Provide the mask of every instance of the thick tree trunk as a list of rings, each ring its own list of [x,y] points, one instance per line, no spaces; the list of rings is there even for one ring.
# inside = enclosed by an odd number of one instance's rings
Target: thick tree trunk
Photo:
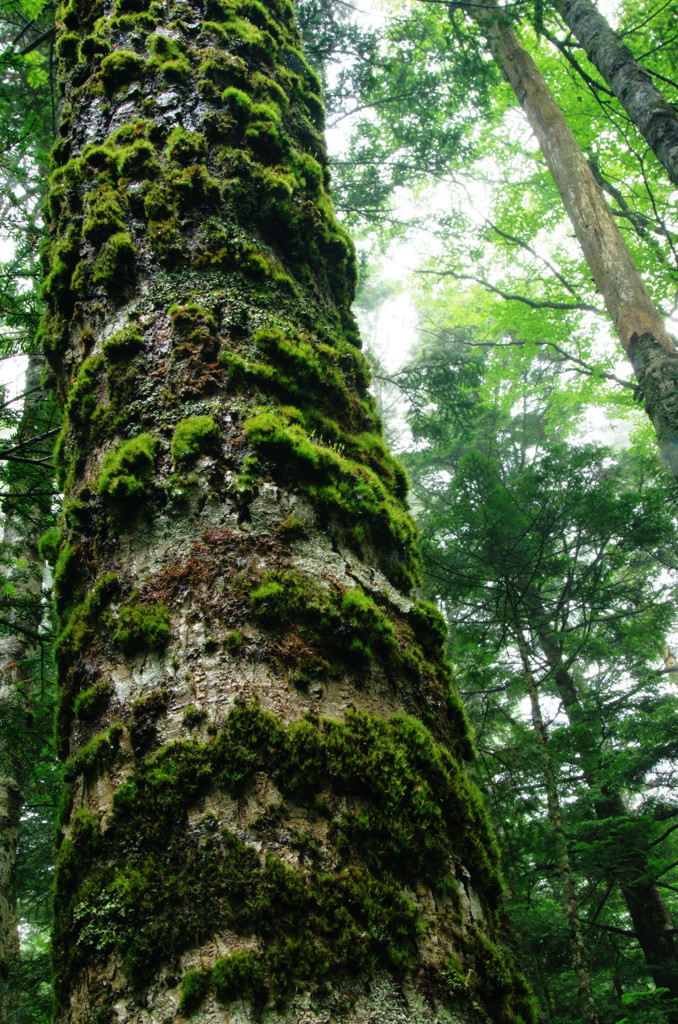
[[[289,0],[180,0],[149,4],[72,1],[62,12],[59,42],[65,100],[49,207],[54,235],[45,289],[50,309],[43,332],[67,412],[58,455],[66,496],[55,582],[59,613],[60,731],[71,787],[57,869],[55,961],[59,1024],[170,1021],[196,1013],[199,1020],[222,1021],[281,1021],[506,1022],[534,1019],[526,989],[498,940],[500,890],[494,846],[482,808],[460,765],[471,752],[464,716],[449,684],[438,614],[408,596],[417,571],[403,472],[384,449],[351,314],[354,254],[328,203],[319,84],[301,56]]]
[[[535,134],[582,249],[586,261],[637,378],[647,413],[653,424],[664,460],[674,475],[678,477],[678,351],[648,293],[586,159],[542,75],[496,6],[468,3],[463,7],[485,32],[490,50],[519,101]]]
[[[554,6],[584,49],[589,59],[617,97],[640,132],[665,168],[672,183],[678,187],[678,116],[675,109],[654,85],[649,75],[639,64],[591,0],[557,0]]]
[[[674,924],[659,889],[650,878],[650,867],[646,850],[637,846],[622,846],[618,840],[617,853],[611,858],[610,871],[619,887],[631,918],[636,935],[655,985],[667,989],[669,998],[678,1000],[678,945],[676,941]],[[546,612],[537,594],[533,593],[527,598],[532,614],[532,625],[569,722],[573,727],[573,740],[579,753],[586,782],[595,795],[593,802],[596,818],[609,824],[609,839],[614,842],[619,825],[629,820],[629,812],[621,795],[606,784],[598,745],[585,708],[581,702],[577,686],[556,638],[552,634]],[[670,1024],[678,1024],[678,1010],[669,1014]]]
[[[523,677],[530,702],[532,723],[541,755],[543,777],[547,801],[547,811],[557,851],[563,906],[569,932],[572,961],[577,979],[583,1019],[591,1024],[600,1024],[600,1018],[596,1008],[579,910],[579,905],[566,835],[564,831],[556,776],[551,759],[548,743],[548,737],[541,710],[538,692],[531,666],[528,646],[519,626],[516,632],[523,668]]]

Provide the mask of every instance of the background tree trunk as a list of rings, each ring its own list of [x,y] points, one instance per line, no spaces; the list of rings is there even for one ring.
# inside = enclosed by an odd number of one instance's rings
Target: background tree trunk
[[[350,308],[355,272],[353,250],[329,204],[318,81],[303,60],[288,0],[222,5],[218,0],[147,7],[96,2],[85,9],[75,0],[63,9],[59,42],[65,98],[49,204],[54,242],[47,258],[45,340],[66,414],[57,457],[66,497],[54,578],[61,627],[57,647],[61,692],[58,722],[71,790],[64,816],[56,884],[55,965],[59,1023],[172,1020],[199,1011],[203,1019],[252,1021],[273,1004],[279,1021],[420,1022],[533,1020],[532,1002],[507,953],[499,947],[500,889],[494,844],[480,803],[460,764],[472,754],[465,720],[443,659],[444,628],[436,612],[408,596],[417,574],[404,474],[383,446]]]
[[[469,3],[464,8],[485,33],[489,48],[521,105],[533,130],[579,241],[586,261],[637,378],[647,413],[653,424],[664,460],[674,475],[678,477],[678,351],[647,291],[583,153],[535,63],[520,43],[504,16],[496,7]]]
[[[654,85],[650,76],[636,60],[591,0],[559,0],[554,6],[584,49],[589,59],[615,94],[631,119],[665,168],[672,183],[678,186],[678,117],[675,109]]]
[[[0,637],[0,881],[0,1020],[10,1020],[12,1011],[20,1008],[18,916],[15,883],[20,825],[26,779],[34,768],[31,730],[34,725],[34,710],[41,697],[40,667],[42,654],[41,627],[43,615],[42,591],[46,566],[38,551],[38,544],[50,503],[52,469],[15,463],[5,475],[6,492],[2,501],[4,517],[2,544],[10,569],[7,580],[9,612],[4,613],[3,633]],[[44,364],[42,356],[31,355],[26,374],[26,398],[17,435],[22,442],[44,431],[45,425],[44,395],[39,386]],[[33,495],[37,484],[42,490],[41,496]]]
[[[548,737],[541,710],[539,695],[530,664],[530,652],[519,625],[516,628],[516,636],[523,666],[523,676],[530,703],[532,724],[540,752],[542,764],[542,773],[546,795],[548,816],[556,846],[563,907],[568,926],[572,961],[576,975],[583,1016],[590,1024],[600,1024],[600,1017],[597,1013],[579,912],[579,904],[566,836],[564,831],[557,782],[548,747]]]
[[[601,763],[599,746],[590,726],[590,719],[581,701],[576,683],[555,638],[550,633],[547,615],[537,594],[528,594],[528,603],[533,615],[532,625],[569,722],[574,727],[573,738],[580,755],[584,778],[593,794],[593,806],[597,819],[608,824],[610,842],[617,845],[610,855],[609,870],[619,887],[627,907],[640,946],[656,986],[667,989],[669,999],[678,1000],[678,947],[676,943],[674,923],[658,888],[650,876],[647,851],[635,844],[627,846],[619,835],[619,826],[630,819],[623,797],[606,783]],[[678,1011],[673,1010],[667,1015],[672,1024],[678,1022]]]

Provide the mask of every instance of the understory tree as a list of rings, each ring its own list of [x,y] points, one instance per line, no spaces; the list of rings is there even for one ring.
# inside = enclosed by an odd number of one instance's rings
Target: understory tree
[[[449,335],[427,348],[403,379],[418,395],[410,419],[415,444],[408,458],[422,530],[427,580],[452,625],[452,647],[459,685],[472,711],[506,855],[508,880],[520,910],[536,907],[530,929],[520,929],[537,954],[545,932],[539,925],[540,898],[549,891],[567,906],[570,931],[579,916],[596,971],[617,972],[616,1003],[599,980],[594,985],[602,1019],[616,1021],[623,1010],[618,999],[649,980],[669,997],[659,1012],[674,1021],[678,979],[678,955],[672,921],[675,805],[670,796],[671,765],[676,755],[674,732],[675,696],[661,669],[667,631],[673,623],[675,598],[665,570],[675,571],[674,500],[643,448],[624,454],[575,438],[558,440],[547,406],[557,398],[557,365],[544,358],[525,367],[522,382],[509,374],[501,352],[484,357],[478,349],[460,348],[451,359]],[[557,1021],[584,1012],[553,983],[560,971],[547,969],[534,980]],[[599,937],[627,936],[620,949],[599,966]],[[525,701],[531,709],[532,733],[526,727]],[[572,881],[567,861],[575,865],[577,877]]]
[[[532,1001],[501,940],[500,884],[495,846],[479,799],[463,768],[473,748],[443,654],[444,627],[436,611],[411,595],[419,575],[403,471],[384,448],[350,307],[355,273],[353,249],[331,212],[319,82],[302,55],[289,0],[109,2],[68,0],[57,16],[63,104],[47,207],[52,241],[45,254],[43,342],[65,414],[56,457],[65,499],[58,541],[51,546],[59,621],[56,655],[59,677],[58,735],[69,787],[62,814],[56,881],[54,954],[58,1022],[145,1022],[195,1015],[198,1020],[358,1021],[523,1023],[534,1020]]]

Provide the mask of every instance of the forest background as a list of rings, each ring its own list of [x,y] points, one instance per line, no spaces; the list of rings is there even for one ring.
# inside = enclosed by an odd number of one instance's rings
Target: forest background
[[[308,58],[325,81],[336,206],[361,249],[361,315],[384,420],[410,473],[429,593],[449,619],[449,654],[475,729],[479,757],[473,771],[486,796],[503,851],[506,906],[515,933],[517,954],[539,997],[543,1022],[675,1022],[678,1012],[678,956],[675,939],[678,808],[673,791],[676,756],[676,663],[671,650],[676,600],[675,480],[662,464],[639,394],[534,136],[491,54],[484,29],[460,4],[400,2],[369,10],[330,0],[300,0],[297,11]],[[48,942],[53,834],[61,775],[52,740],[51,612],[43,559],[57,508],[50,453],[58,428],[34,340],[41,309],[39,287],[40,203],[55,120],[53,7],[31,0],[0,6],[0,211],[12,253],[0,267],[0,353],[5,361],[22,354],[29,368],[19,397],[5,387],[0,406],[4,538],[0,554],[0,928],[1,1014],[8,1022],[47,1022],[52,1014]],[[562,19],[564,4],[508,4],[501,11],[536,62],[579,144],[660,315],[671,325],[678,285],[677,187]],[[610,23],[675,111],[678,98],[676,3],[659,0],[630,0],[609,13]],[[406,365],[396,366],[391,353],[407,319],[416,322],[416,345]]]

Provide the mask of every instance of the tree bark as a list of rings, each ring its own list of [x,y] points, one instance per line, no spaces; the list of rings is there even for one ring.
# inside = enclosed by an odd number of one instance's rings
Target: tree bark
[[[583,153],[538,68],[496,6],[467,3],[464,8],[484,32],[491,52],[520,103],[534,132],[580,244],[587,264],[635,373],[647,413],[653,424],[664,461],[674,476],[678,477],[678,351],[651,299]]]
[[[589,59],[615,94],[637,128],[666,170],[672,183],[678,187],[678,117],[675,109],[654,85],[651,78],[634,57],[591,0],[557,0],[555,7],[584,49]]]
[[[584,1019],[592,1024],[600,1024],[600,1018],[596,1008],[579,912],[579,905],[567,840],[563,827],[557,781],[548,746],[548,737],[541,710],[538,692],[530,664],[529,649],[521,630],[518,626],[516,632],[523,668],[523,676],[530,702],[532,723],[541,755],[543,777],[547,800],[548,816],[558,853],[558,864],[561,883],[562,901],[569,932],[572,961],[576,976]]]
[[[56,876],[55,966],[59,1024],[170,1021],[197,1013],[202,1021],[278,1020],[412,1023],[534,1020],[531,998],[500,942],[500,887],[494,843],[483,811],[461,765],[472,747],[443,656],[441,618],[409,595],[417,572],[403,473],[384,448],[350,308],[355,274],[353,249],[334,219],[327,191],[319,83],[302,58],[289,0],[227,4],[219,0],[82,6],[71,0],[58,37],[65,101],[48,206],[53,240],[47,259],[45,341],[66,413],[57,456],[66,497],[54,582],[60,621],[57,654],[61,690],[58,726],[70,786]]]

